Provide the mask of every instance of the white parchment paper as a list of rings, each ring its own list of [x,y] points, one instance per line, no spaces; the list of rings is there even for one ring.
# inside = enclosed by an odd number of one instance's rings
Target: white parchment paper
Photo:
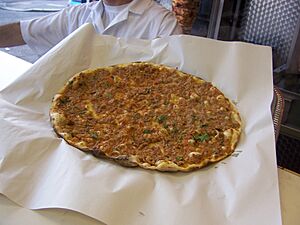
[[[96,34],[91,25],[85,25],[63,41],[39,60],[23,75],[0,93],[0,192],[19,204],[32,209],[49,208],[55,207],[75,210],[95,218],[107,224],[120,225],[161,224],[168,225],[181,224],[198,225],[234,225],[238,224],[249,225],[281,225],[279,196],[274,141],[274,133],[270,109],[272,98],[272,69],[271,48],[242,43],[224,42],[190,36],[174,36],[150,41],[118,39],[110,36],[101,36]],[[134,61],[147,61],[168,65],[201,77],[217,86],[226,96],[236,103],[243,121],[243,131],[241,139],[234,154],[217,164],[189,173],[164,173],[136,168],[125,168],[105,160],[97,159],[70,146],[56,136],[49,121],[49,108],[52,97],[73,74],[85,69]]]

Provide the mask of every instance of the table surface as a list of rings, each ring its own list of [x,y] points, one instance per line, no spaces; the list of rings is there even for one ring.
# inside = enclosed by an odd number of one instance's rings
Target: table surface
[[[63,209],[52,209],[30,210],[18,205],[7,198],[3,195],[0,194],[0,217],[1,219],[0,224],[11,225],[32,224],[55,225],[63,224],[66,225],[104,225],[101,222],[85,215],[71,210]],[[278,170],[280,197],[283,225],[298,225],[300,220],[300,175],[284,169],[280,168]],[[24,72],[31,67],[32,64],[3,52],[0,51],[0,65],[2,77],[0,75],[0,91],[20,76]]]

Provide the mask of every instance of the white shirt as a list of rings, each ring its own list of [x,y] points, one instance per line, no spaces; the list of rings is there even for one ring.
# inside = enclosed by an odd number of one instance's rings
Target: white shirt
[[[102,22],[104,26],[104,28],[108,27],[108,26],[119,13],[123,10],[128,7],[129,4],[125,4],[116,6],[111,6],[104,3],[104,0],[103,3],[104,8],[103,6],[102,18]]]
[[[24,40],[37,54],[42,55],[59,42],[82,25],[86,23],[92,23],[97,33],[108,35],[112,35],[117,37],[149,39],[154,39],[158,37],[176,34],[180,34],[182,31],[173,13],[152,0],[134,0],[128,4],[126,8],[120,11],[114,19],[106,26],[103,25],[102,14],[104,9],[102,0],[96,2],[81,4],[76,6],[68,7],[56,13],[32,20],[21,21],[21,32]]]

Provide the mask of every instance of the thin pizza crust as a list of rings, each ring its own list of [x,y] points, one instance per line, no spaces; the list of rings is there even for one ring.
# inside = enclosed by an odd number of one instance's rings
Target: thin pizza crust
[[[74,75],[60,91],[54,96],[50,111],[50,119],[55,132],[69,144],[87,153],[92,153],[95,157],[110,159],[121,165],[129,167],[139,166],[143,168],[162,171],[190,171],[224,159],[233,152],[240,138],[242,124],[240,116],[234,104],[220,91],[210,83],[197,77],[166,66],[143,62],[122,64],[91,70],[86,70]]]

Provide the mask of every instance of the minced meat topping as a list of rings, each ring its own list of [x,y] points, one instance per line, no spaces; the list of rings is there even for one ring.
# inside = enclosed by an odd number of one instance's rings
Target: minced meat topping
[[[56,98],[51,110],[64,118],[62,123],[54,122],[55,130],[69,142],[77,147],[83,146],[91,151],[104,153],[107,157],[114,158],[121,156],[133,156],[136,163],[147,167],[156,166],[161,162],[170,162],[184,168],[193,164],[200,164],[206,160],[215,161],[226,156],[233,152],[232,136],[225,135],[232,129],[239,131],[241,126],[238,114],[228,99],[212,84],[194,76],[163,66],[145,63],[134,63],[123,66],[119,65],[81,73],[70,80]]]

